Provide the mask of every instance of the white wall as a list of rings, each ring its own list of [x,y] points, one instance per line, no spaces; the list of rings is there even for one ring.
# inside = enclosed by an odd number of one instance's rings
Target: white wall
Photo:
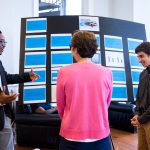
[[[19,69],[19,65],[20,49],[20,34],[21,18],[27,17],[38,16],[38,11],[39,1],[37,0],[0,0],[0,19],[1,17],[0,26],[0,30],[2,31],[6,38],[7,43],[8,42],[4,52],[2,56],[0,56],[0,58],[2,61],[5,68],[8,73],[18,73]]]
[[[132,21],[140,23],[145,24],[147,39],[149,42],[150,40],[150,23],[149,14],[150,0],[143,0],[145,1],[137,0],[82,0],[82,15],[89,15],[107,17],[119,19],[130,21]]]
[[[108,17],[110,14],[110,0],[82,0],[82,15],[88,15],[99,16]]]
[[[150,40],[150,21],[149,17],[150,19],[149,13],[150,15],[150,0],[143,0],[145,1],[138,0],[134,0],[134,9],[133,7],[134,13],[134,17],[133,21],[145,24],[147,39],[149,42]]]

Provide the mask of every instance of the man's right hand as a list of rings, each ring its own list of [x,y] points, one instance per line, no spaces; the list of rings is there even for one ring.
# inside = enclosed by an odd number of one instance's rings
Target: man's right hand
[[[18,96],[19,94],[18,93],[14,93],[10,95],[6,95],[4,91],[1,91],[0,94],[0,102],[1,104],[5,104],[10,102],[15,101],[15,100]]]

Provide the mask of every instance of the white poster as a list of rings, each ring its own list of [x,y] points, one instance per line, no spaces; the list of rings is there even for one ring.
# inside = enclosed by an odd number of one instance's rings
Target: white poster
[[[95,31],[99,31],[100,30],[99,27],[99,18],[97,17],[91,17],[83,16],[79,16],[79,28],[80,30]]]
[[[124,67],[125,66],[124,63],[124,57],[122,52],[115,52],[105,51],[106,65],[107,66],[120,67]]]

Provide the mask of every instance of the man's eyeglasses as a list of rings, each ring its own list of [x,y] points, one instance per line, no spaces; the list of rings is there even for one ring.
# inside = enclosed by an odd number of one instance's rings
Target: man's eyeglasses
[[[0,45],[1,45],[5,47],[7,43],[5,40],[0,40]]]

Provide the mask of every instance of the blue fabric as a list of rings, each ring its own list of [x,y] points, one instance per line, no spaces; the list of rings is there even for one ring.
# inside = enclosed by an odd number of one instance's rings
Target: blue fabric
[[[107,137],[103,139],[93,142],[81,142],[69,141],[62,137],[60,141],[59,150],[112,150],[110,139],[110,137]]]

